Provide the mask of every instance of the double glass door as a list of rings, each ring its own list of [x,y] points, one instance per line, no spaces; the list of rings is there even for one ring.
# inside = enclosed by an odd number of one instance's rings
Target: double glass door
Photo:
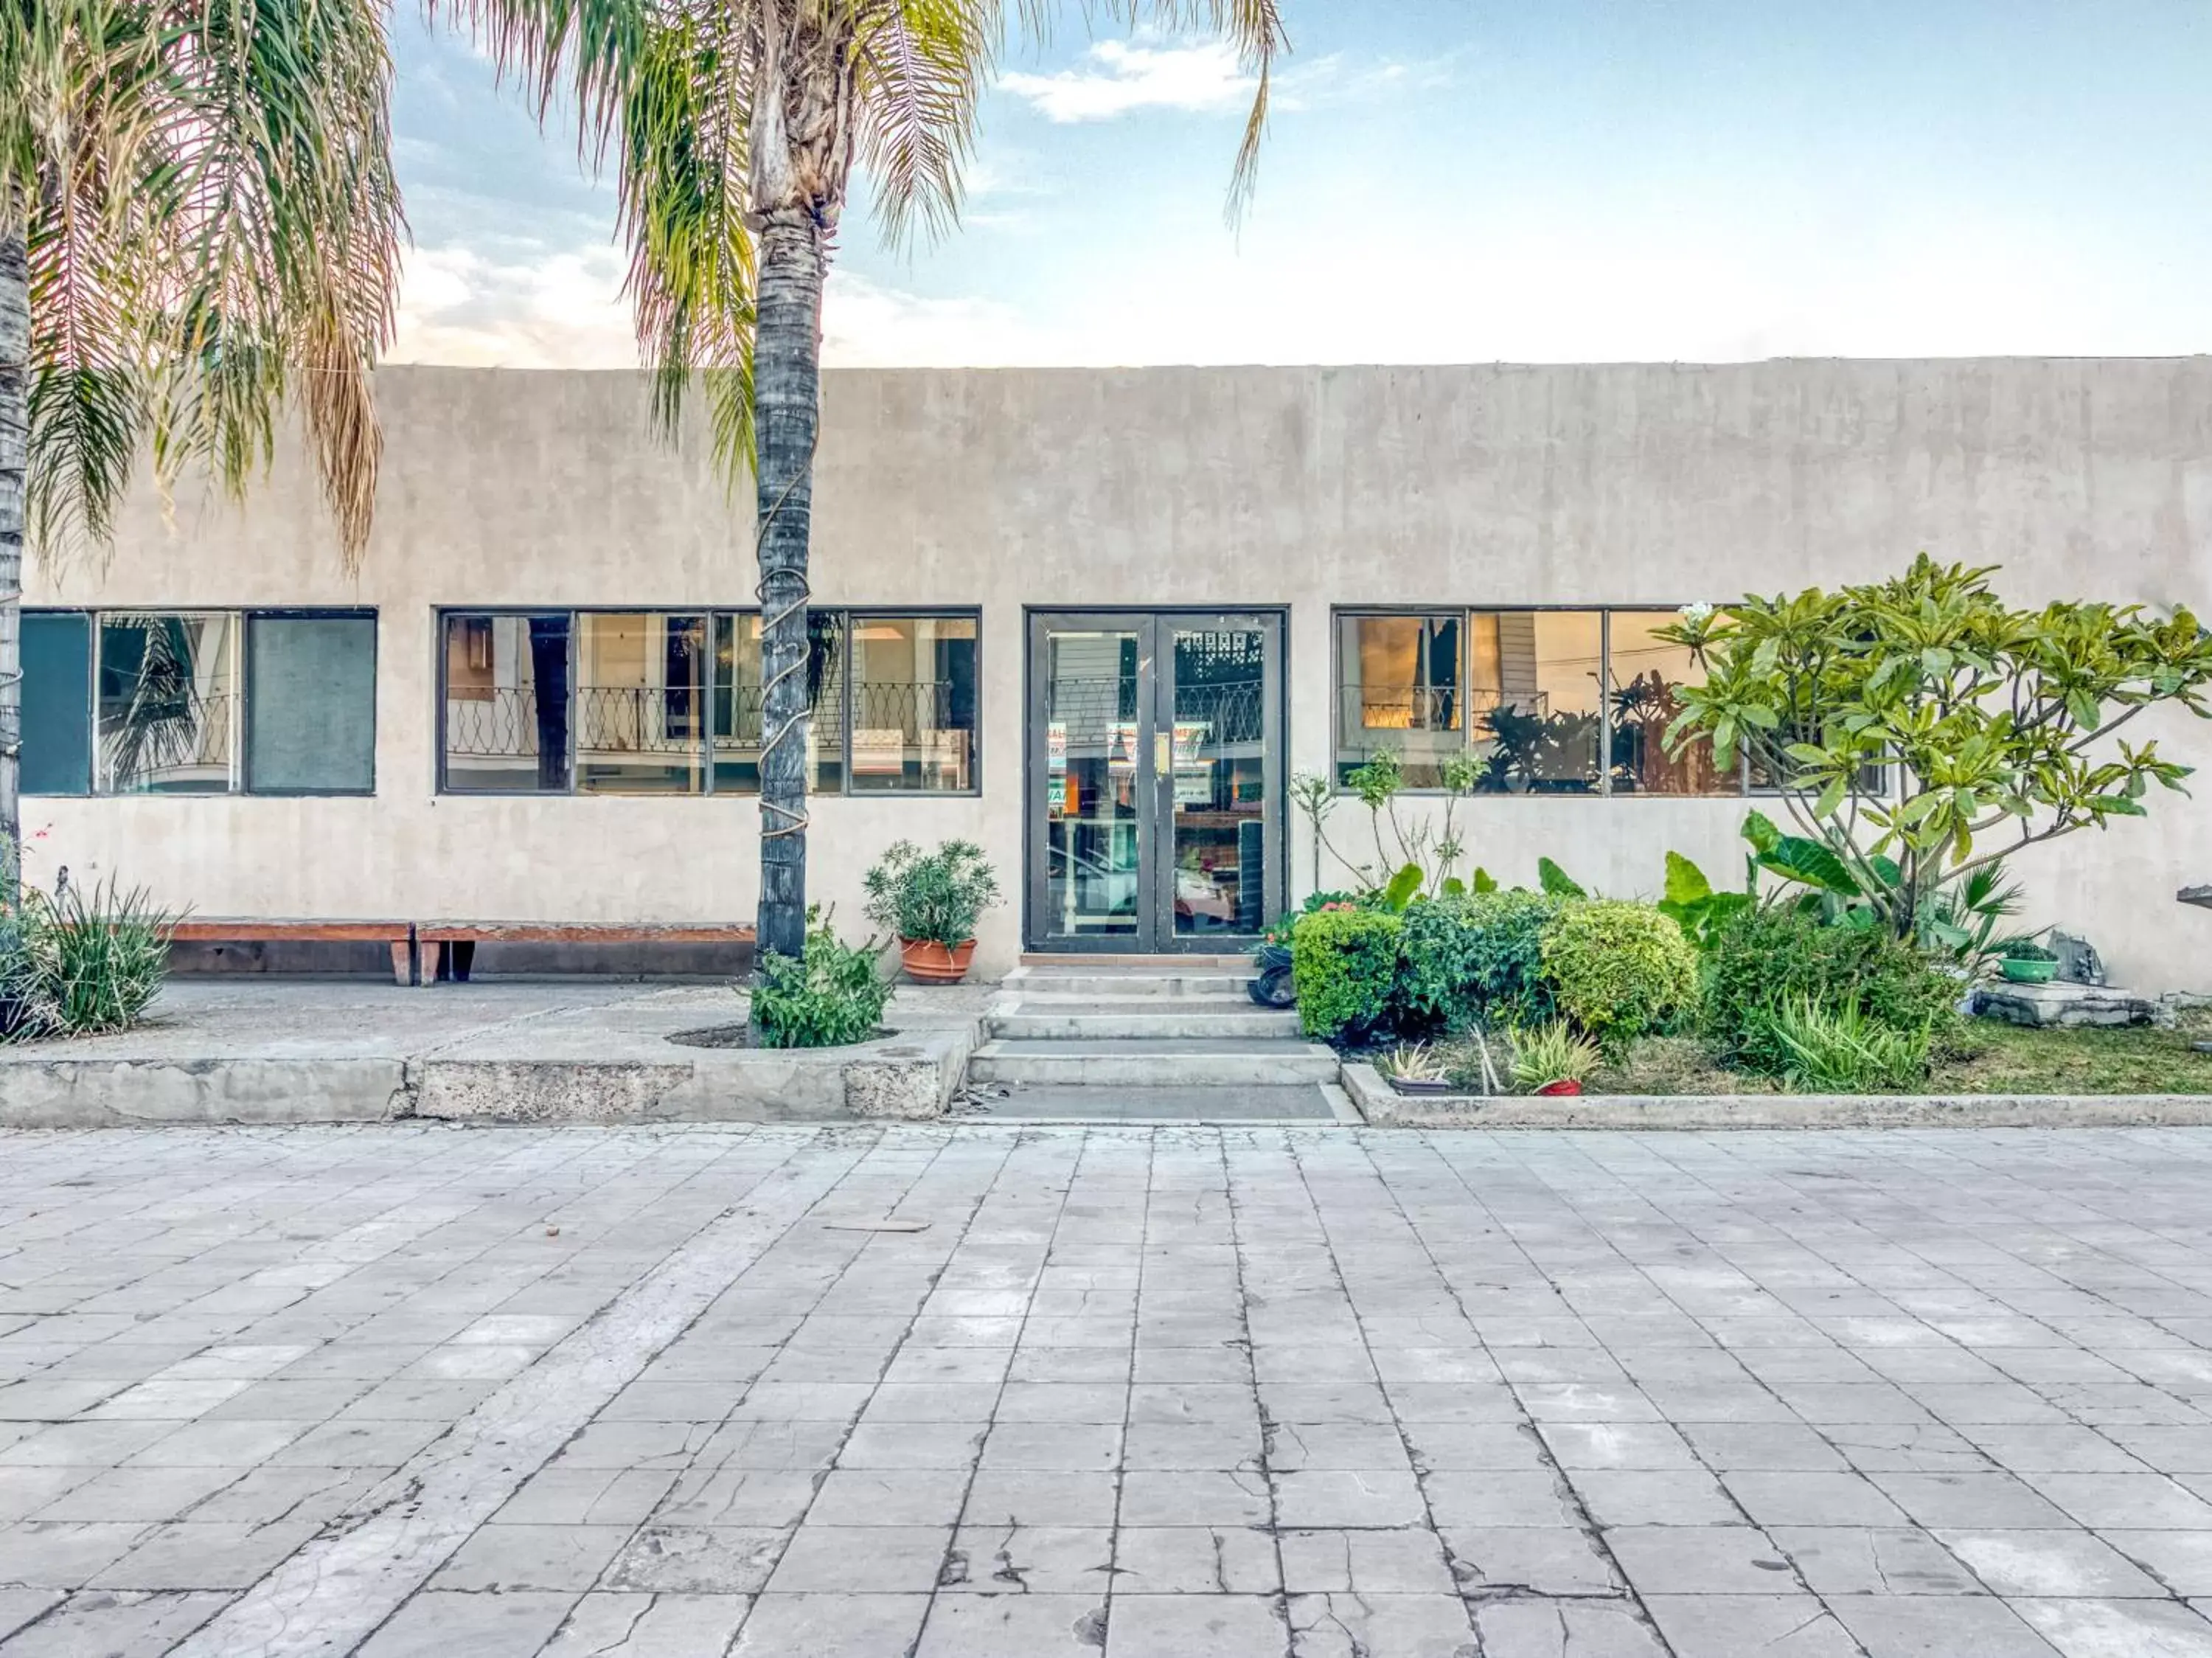
[[[1030,636],[1028,942],[1035,949],[1145,953],[1240,948],[1267,926],[1282,905],[1282,618],[1275,613],[1031,614]]]

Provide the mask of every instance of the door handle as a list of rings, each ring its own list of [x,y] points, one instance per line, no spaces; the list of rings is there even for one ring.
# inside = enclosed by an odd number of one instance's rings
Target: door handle
[[[1164,777],[1171,771],[1173,762],[1171,734],[1163,731],[1156,731],[1154,736],[1154,747],[1153,760],[1156,777]]]

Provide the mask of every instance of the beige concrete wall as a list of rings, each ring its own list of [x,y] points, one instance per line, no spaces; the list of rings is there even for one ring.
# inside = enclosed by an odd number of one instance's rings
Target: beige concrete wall
[[[1024,606],[1286,606],[1292,766],[1325,771],[1330,759],[1331,604],[1663,604],[1884,574],[1919,550],[2007,565],[2006,586],[2024,599],[2081,594],[2212,607],[2212,360],[1784,362],[1759,365],[833,372],[827,379],[815,521],[817,602],[983,606],[983,797],[817,801],[814,888],[858,924],[858,873],[890,838],[980,838],[1019,889]],[[738,606],[750,603],[750,536],[697,447],[672,450],[647,435],[639,376],[410,368],[380,377],[387,445],[374,545],[357,576],[342,571],[306,469],[288,455],[243,511],[187,487],[170,509],[142,488],[104,566],[35,572],[29,602],[133,606],[368,604],[381,613],[378,795],[374,800],[107,799],[27,802],[33,863],[122,874],[204,914],[490,914],[584,919],[750,915],[757,811],[743,799],[480,799],[435,795],[434,608],[441,605]],[[2173,904],[2178,885],[2212,879],[2212,808],[2175,800],[2152,818],[2021,861],[2039,916],[2085,929],[2138,985],[2212,984],[2212,917]],[[1493,798],[1466,809],[1474,854],[1502,878],[1528,880],[1540,853],[1612,891],[1650,890],[1669,846],[1732,870],[1741,805],[1727,802]],[[1018,947],[1011,906],[985,932],[984,962],[1002,967]],[[2176,731],[2194,759],[2212,759],[2206,727]],[[1312,880],[1303,837],[1293,855],[1293,888]]]

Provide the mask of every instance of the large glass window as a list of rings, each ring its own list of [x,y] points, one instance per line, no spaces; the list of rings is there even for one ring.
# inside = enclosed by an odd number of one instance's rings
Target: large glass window
[[[237,617],[232,613],[104,613],[99,621],[96,710],[100,788],[112,793],[228,793],[234,787],[234,741],[239,672]]]
[[[566,792],[570,775],[570,618],[565,613],[535,615],[447,616],[444,651],[444,780],[447,789],[473,792]]]
[[[1510,794],[1737,795],[1744,785],[1738,771],[1718,772],[1708,745],[1668,754],[1663,735],[1680,710],[1680,691],[1700,678],[1686,650],[1653,637],[1679,618],[1675,612],[1525,607],[1395,613],[1343,613],[1336,619],[1339,781],[1378,749],[1396,751],[1409,788],[1441,788],[1444,762],[1462,755],[1474,762],[1477,792]]]
[[[21,789],[25,795],[82,795],[93,787],[92,619],[87,613],[26,613],[21,617]]]
[[[23,788],[26,794],[145,793],[369,794],[374,788],[376,619],[372,612],[27,612],[23,615]]]
[[[761,618],[757,613],[576,612],[537,616],[450,613],[445,619],[446,789],[569,792],[572,728],[575,792],[757,794],[763,729]],[[811,707],[805,771],[815,792],[970,790],[976,787],[978,625],[975,616],[865,615],[820,609],[810,613],[805,674]]]
[[[856,792],[888,790],[966,791],[975,787],[979,625],[974,618],[859,617],[851,623],[852,788]]]
[[[371,792],[374,780],[376,622],[372,616],[256,615],[246,622],[246,787],[252,792],[302,794]]]
[[[1468,716],[1464,655],[1465,614],[1342,615],[1339,618],[1338,768],[1340,783],[1380,749],[1394,749],[1401,756],[1407,784],[1415,788],[1440,788],[1442,762],[1465,751]]]
[[[580,614],[575,619],[578,663],[575,729],[577,789],[586,793],[696,793],[703,792],[706,616],[640,613]]]

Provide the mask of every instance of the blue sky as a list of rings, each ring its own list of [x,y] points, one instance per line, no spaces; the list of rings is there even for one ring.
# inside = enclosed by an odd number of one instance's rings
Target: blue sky
[[[2212,6],[2204,0],[1282,0],[1293,34],[1251,213],[1233,232],[1221,210],[1248,90],[1224,51],[1206,40],[1086,34],[1074,9],[1047,48],[1015,50],[986,108],[967,221],[951,238],[902,253],[884,247],[856,186],[825,308],[825,358],[848,364],[1729,360],[1802,355],[2159,354],[2212,350],[2205,296],[2212,291]],[[569,136],[544,137],[465,42],[434,34],[401,9],[395,123],[415,243],[403,292],[400,359],[543,366],[633,363],[610,187],[581,174]]]

